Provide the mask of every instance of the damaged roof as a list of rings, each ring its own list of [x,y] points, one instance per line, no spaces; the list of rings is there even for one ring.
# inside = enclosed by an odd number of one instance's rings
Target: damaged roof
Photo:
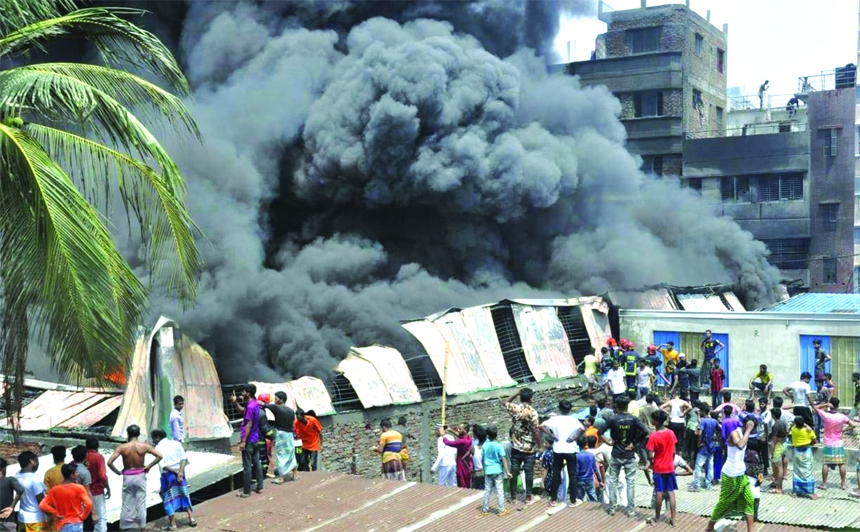
[[[795,313],[802,313],[825,314],[829,313],[842,314],[860,314],[860,294],[832,293],[807,293],[797,295],[774,305],[759,310],[766,312]]]

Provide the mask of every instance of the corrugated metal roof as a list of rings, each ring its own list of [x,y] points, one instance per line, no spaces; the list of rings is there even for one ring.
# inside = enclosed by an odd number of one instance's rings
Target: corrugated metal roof
[[[465,308],[460,313],[469,340],[479,357],[484,371],[493,387],[498,388],[512,386],[517,383],[509,376],[494,325],[491,308],[487,306]]]
[[[185,399],[184,421],[187,441],[229,438],[233,431],[224,412],[223,396],[218,375],[211,357],[203,348],[181,333],[174,322],[161,316],[149,335],[138,339],[128,373],[127,386],[120,413],[111,435],[115,438],[123,438],[127,425],[134,424],[140,426],[142,432],[147,433],[153,428],[158,427],[167,430],[169,413],[172,409],[172,396],[181,394]],[[159,347],[154,361],[150,355],[156,336]]]
[[[387,346],[374,345],[369,347],[351,348],[351,352],[369,363],[384,386],[390,399],[388,404],[409,404],[422,401],[420,395],[402,355],[397,349]]]
[[[314,377],[306,376],[290,382],[289,387],[295,399],[297,406],[305,411],[312,410],[319,416],[330,415],[335,413],[331,398],[322,380]]]
[[[558,317],[556,307],[530,306],[513,303],[511,309],[515,320],[529,368],[536,380],[541,381],[548,378],[559,378],[575,376],[577,374],[567,335]]]
[[[738,312],[746,312],[745,308],[736,295],[732,292],[724,292],[722,295],[733,311]]]
[[[277,519],[278,527],[288,531],[340,531],[463,532],[531,531],[560,532],[587,530],[598,532],[634,532],[643,530],[645,517],[652,515],[651,510],[639,509],[637,518],[627,518],[622,512],[610,517],[597,503],[580,503],[572,507],[562,507],[549,511],[545,500],[525,507],[521,504],[514,505],[512,513],[505,517],[481,515],[481,491],[424,484],[366,479],[349,475],[314,472],[301,474],[299,482],[266,487],[265,496],[242,500],[230,494],[205,502],[195,507],[200,532],[256,532],[271,528],[273,518]],[[674,529],[679,532],[699,532],[706,529],[708,518],[679,512]],[[758,522],[756,532],[806,532],[810,530],[794,526]],[[716,496],[715,490],[704,494],[712,507]],[[636,488],[650,503],[651,489],[640,489]],[[679,502],[688,498],[687,491],[678,491]],[[724,530],[742,530],[736,522],[732,527]],[[664,522],[654,528],[670,530]]]
[[[807,293],[797,295],[780,303],[759,310],[769,312],[804,313],[841,313],[860,314],[860,294],[830,293]]]
[[[393,403],[391,396],[384,382],[370,361],[351,352],[336,366],[335,371],[343,374],[351,384],[364,408],[389,405]]]
[[[683,309],[687,311],[718,312],[730,312],[718,294],[676,294],[676,297]]]
[[[660,310],[679,310],[676,305],[671,294],[667,288],[657,288],[643,291],[611,291],[608,295],[613,304],[625,309]]]
[[[122,396],[109,396],[104,400],[94,405],[77,415],[59,424],[58,427],[66,429],[79,429],[91,427],[108,416],[120,407],[123,399]]]
[[[107,394],[101,394],[86,392],[46,391],[22,409],[20,421],[20,430],[24,432],[46,432],[68,420],[77,416],[96,404],[114,396]],[[3,419],[0,424],[6,425],[9,420]]]

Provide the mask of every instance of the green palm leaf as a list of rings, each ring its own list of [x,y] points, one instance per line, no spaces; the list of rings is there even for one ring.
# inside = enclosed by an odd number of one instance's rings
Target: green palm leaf
[[[55,367],[74,381],[92,377],[103,381],[105,375],[126,366],[142,315],[147,309],[147,291],[118,251],[99,209],[110,212],[110,198],[118,196],[147,245],[149,267],[156,286],[163,280],[169,292],[187,304],[192,304],[202,263],[194,239],[196,228],[184,205],[184,182],[177,166],[144,122],[163,123],[199,138],[197,127],[181,100],[174,93],[187,94],[190,89],[174,57],[156,37],[120,17],[143,14],[140,10],[95,8],[75,10],[72,0],[8,0],[0,2],[0,58],[20,54],[57,36],[79,33],[95,44],[107,66],[66,63],[28,64],[0,71],[0,286],[2,290],[0,335],[7,412],[19,414],[29,339],[33,332],[44,343]],[[131,67],[157,75],[168,90],[141,77],[112,67]]]

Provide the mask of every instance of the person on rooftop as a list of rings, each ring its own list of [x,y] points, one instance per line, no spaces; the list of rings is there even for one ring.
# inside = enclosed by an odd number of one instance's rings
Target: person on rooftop
[[[64,464],[61,469],[64,479],[64,483],[51,489],[39,504],[39,508],[48,515],[53,516],[55,531],[60,532],[83,532],[83,522],[91,513],[93,506],[89,491],[77,480],[78,468],[72,464]]]
[[[318,419],[309,412],[306,413],[303,409],[299,408],[296,411],[296,420],[294,423],[294,433],[302,442],[302,452],[299,458],[299,471],[318,471],[318,455],[321,449],[321,445],[323,428]]]
[[[463,423],[455,428],[456,439],[452,440],[443,440],[444,445],[455,448],[457,452],[457,462],[456,466],[457,486],[463,488],[471,488],[471,478],[472,470],[471,466],[472,444],[472,437],[469,435],[470,427],[469,423]],[[444,428],[440,430],[440,436],[443,436]]]
[[[818,339],[813,340],[815,364],[814,371],[815,383],[817,388],[820,389],[823,383],[826,370],[826,364],[832,360],[831,356],[822,349],[822,341]]]
[[[510,510],[505,508],[504,479],[512,479],[504,447],[497,442],[498,432],[496,426],[490,425],[486,430],[487,439],[482,448],[482,458],[485,477],[484,496],[483,501],[482,514],[490,514],[490,501],[493,490],[496,494],[499,516],[505,516],[510,514]]]
[[[815,423],[812,412],[811,406],[814,402],[814,398],[811,390],[810,383],[812,376],[809,372],[803,372],[799,380],[784,388],[783,392],[785,396],[793,400],[793,415],[803,417],[803,424],[813,427]]]
[[[183,411],[185,404],[184,398],[180,395],[176,395],[173,399],[173,403],[174,407],[169,416],[169,423],[171,434],[171,439],[183,443],[185,438],[184,421]]]
[[[380,423],[381,432],[378,444],[372,448],[374,452],[381,455],[381,459],[382,477],[387,480],[406,480],[405,471],[403,467],[400,452],[402,448],[402,435],[397,431],[392,428],[392,424],[390,418],[383,418]]]
[[[745,456],[746,447],[751,433],[754,429],[754,420],[748,420],[744,426],[737,418],[729,417],[723,421],[721,429],[723,438],[727,445],[727,456],[722,468],[719,499],[712,512],[706,531],[713,532],[716,522],[728,514],[743,514],[746,522],[747,532],[754,532],[755,500],[746,471]]]
[[[668,497],[670,504],[670,511],[669,524],[674,527],[676,515],[676,499],[675,492],[678,488],[674,462],[675,452],[678,441],[673,431],[666,429],[665,424],[669,418],[666,412],[659,410],[651,414],[652,422],[656,430],[648,438],[646,449],[648,450],[649,460],[647,468],[653,471],[654,491],[656,495],[655,516],[646,522],[650,525],[659,522],[664,497]]]
[[[253,476],[256,480],[256,493],[263,493],[263,476],[258,443],[261,437],[259,424],[260,416],[260,408],[256,396],[256,385],[249,383],[243,385],[241,394],[244,404],[239,403],[235,391],[231,395],[231,400],[237,410],[243,414],[243,418],[240,430],[240,436],[239,449],[242,455],[243,471],[243,490],[239,496],[245,498],[250,497]]]
[[[552,466],[552,483],[549,487],[550,499],[550,506],[556,506],[561,478],[562,466],[566,467],[568,483],[568,499],[571,505],[575,503],[577,495],[577,454],[581,450],[577,441],[584,433],[584,427],[577,418],[571,415],[572,405],[569,400],[561,400],[558,405],[560,414],[549,418],[538,427],[552,438],[553,461]]]
[[[638,458],[635,450],[648,438],[648,430],[642,422],[628,413],[628,407],[629,401],[626,396],[621,396],[615,405],[616,415],[611,417],[604,428],[599,432],[602,434],[608,431],[613,443],[608,477],[609,505],[608,511],[610,515],[614,515],[616,511],[616,503],[619,498],[620,491],[619,476],[622,469],[624,471],[626,482],[627,506],[626,512],[628,517],[635,517],[635,477],[638,467]]]
[[[760,109],[763,109],[764,97],[766,92],[769,88],[769,80],[765,80],[765,82],[761,85],[760,86],[758,91],[758,95],[760,102]]]
[[[107,462],[108,468],[123,479],[122,494],[122,502],[120,516],[120,528],[124,530],[137,530],[142,531],[146,529],[147,507],[146,501],[147,495],[147,488],[146,475],[156,464],[162,460],[162,455],[150,444],[140,441],[140,428],[136,425],[131,425],[126,429],[128,441],[118,446]],[[121,456],[123,467],[122,472],[113,464]],[[151,455],[156,459],[147,465],[145,461],[146,455]]]
[[[843,426],[848,425],[855,428],[860,427],[860,423],[856,422],[839,412],[840,399],[834,396],[825,404],[816,404],[815,409],[823,424],[824,435],[823,439],[824,447],[822,465],[822,482],[818,487],[826,491],[829,471],[838,467],[841,481],[841,489],[847,490],[847,472],[845,462],[845,452],[843,438]]]
[[[795,496],[814,499],[819,498],[815,493],[814,460],[812,451],[816,440],[815,432],[810,425],[804,423],[804,416],[797,416],[790,432],[794,454],[793,463],[793,491]]]
[[[510,487],[512,500],[516,500],[517,482],[521,468],[525,472],[526,504],[531,504],[537,500],[533,494],[535,455],[540,445],[539,417],[537,411],[532,407],[533,390],[529,388],[522,388],[502,402],[511,417],[512,425],[510,436],[512,446],[510,460],[512,477],[510,481]],[[512,402],[517,398],[521,400],[519,404]]]
[[[801,101],[795,96],[788,100],[786,107],[789,118],[795,118],[799,105]]]
[[[755,374],[749,385],[750,391],[749,399],[754,400],[757,391],[767,399],[770,400],[773,392],[773,375],[768,370],[767,365],[761,363],[758,373]]]
[[[165,513],[168,517],[169,523],[163,530],[177,530],[175,514],[181,511],[187,513],[189,526],[196,527],[197,523],[193,516],[193,507],[188,488],[185,472],[189,460],[182,445],[179,441],[167,438],[166,432],[161,429],[154,429],[150,434],[156,450],[164,457],[159,465],[161,471],[160,486],[160,492]]]
[[[297,481],[297,463],[295,451],[295,443],[293,431],[295,424],[295,413],[293,409],[286,405],[287,399],[286,392],[278,391],[275,395],[275,404],[262,404],[261,407],[272,412],[274,417],[275,441],[275,454],[278,478],[271,482],[276,485],[281,484],[288,480]]]

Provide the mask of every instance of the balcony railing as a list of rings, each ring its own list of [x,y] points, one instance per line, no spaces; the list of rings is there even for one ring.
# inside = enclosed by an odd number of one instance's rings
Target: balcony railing
[[[808,124],[804,122],[788,122],[784,123],[772,122],[773,123],[754,124],[750,124],[743,126],[727,128],[727,127],[685,132],[685,139],[698,139],[760,135],[808,131]]]
[[[766,94],[762,103],[759,99],[758,94],[734,96],[729,96],[730,106],[730,112],[735,111],[755,110],[764,109],[785,109],[787,102],[795,95],[791,94]]]
[[[798,78],[798,94],[808,94],[812,92],[842,88],[848,88],[856,85],[856,65],[846,65],[846,66],[807,76],[802,76]]]

